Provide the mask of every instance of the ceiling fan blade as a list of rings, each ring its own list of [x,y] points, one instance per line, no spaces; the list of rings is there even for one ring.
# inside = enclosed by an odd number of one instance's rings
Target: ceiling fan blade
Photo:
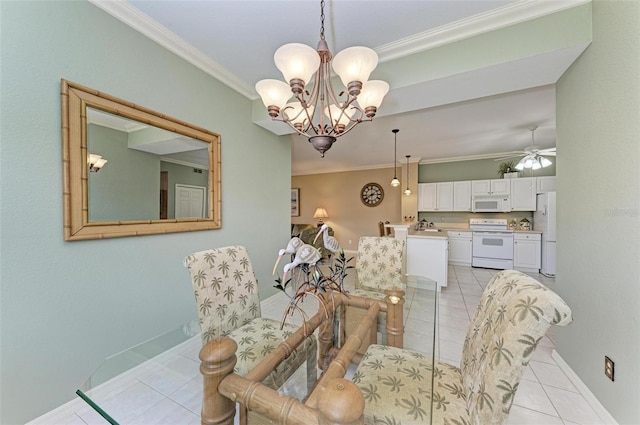
[[[542,156],[556,156],[556,152],[554,151],[546,152],[542,151],[538,153],[538,154]]]
[[[550,148],[538,150],[538,152],[543,154],[546,153],[554,153],[556,152],[556,148],[554,147],[555,148]]]

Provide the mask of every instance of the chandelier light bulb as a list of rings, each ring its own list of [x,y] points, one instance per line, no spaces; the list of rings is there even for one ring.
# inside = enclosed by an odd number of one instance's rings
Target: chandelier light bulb
[[[283,115],[286,115],[287,119],[295,125],[298,126],[303,126],[308,119],[309,118],[305,110],[299,102],[292,102],[287,104],[283,111]],[[309,115],[312,119],[315,111],[314,107],[310,106],[307,110],[309,111]]]
[[[274,61],[277,68],[281,71],[286,82],[290,83],[294,80],[301,80],[303,83],[302,87],[310,81],[313,74],[318,70],[320,63],[320,57],[317,51],[309,46],[299,43],[291,43],[282,46],[274,53]]]
[[[348,88],[351,95],[358,95],[363,84],[368,80],[371,73],[378,64],[378,56],[372,49],[361,46],[355,46],[344,49],[333,58],[332,63],[333,69],[340,78],[344,86]],[[360,83],[356,93],[352,93],[353,82]]]
[[[289,85],[281,81],[273,79],[266,79],[258,82],[255,87],[256,90],[261,97],[264,105],[269,109],[270,115],[272,115],[270,108],[276,107],[275,117],[285,105],[292,95]]]

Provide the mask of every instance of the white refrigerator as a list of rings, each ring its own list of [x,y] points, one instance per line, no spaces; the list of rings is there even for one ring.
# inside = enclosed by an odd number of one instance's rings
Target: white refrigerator
[[[534,214],[533,221],[534,230],[541,231],[541,273],[546,276],[554,277],[556,273],[556,192],[540,193],[537,196],[536,210]]]

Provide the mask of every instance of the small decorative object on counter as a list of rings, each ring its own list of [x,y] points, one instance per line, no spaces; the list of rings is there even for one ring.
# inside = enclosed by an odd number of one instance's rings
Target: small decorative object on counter
[[[531,230],[531,225],[530,221],[526,218],[523,218],[520,222],[520,229],[523,230]]]
[[[517,224],[515,220],[516,219],[512,219],[509,223],[509,229],[512,230],[516,230],[517,228]]]
[[[405,216],[403,217],[405,222],[413,222],[415,218],[415,216]]]

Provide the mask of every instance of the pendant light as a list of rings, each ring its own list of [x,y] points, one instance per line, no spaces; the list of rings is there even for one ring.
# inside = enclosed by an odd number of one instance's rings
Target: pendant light
[[[410,155],[406,155],[407,163],[407,187],[405,191],[404,192],[405,195],[411,195],[412,193],[412,192],[409,187],[409,158],[412,156]]]
[[[390,184],[393,187],[397,187],[401,184],[398,178],[397,177],[397,158],[396,154],[397,146],[397,134],[399,131],[399,129],[393,129],[392,131],[394,134],[394,155],[393,159],[394,167],[394,176]]]

